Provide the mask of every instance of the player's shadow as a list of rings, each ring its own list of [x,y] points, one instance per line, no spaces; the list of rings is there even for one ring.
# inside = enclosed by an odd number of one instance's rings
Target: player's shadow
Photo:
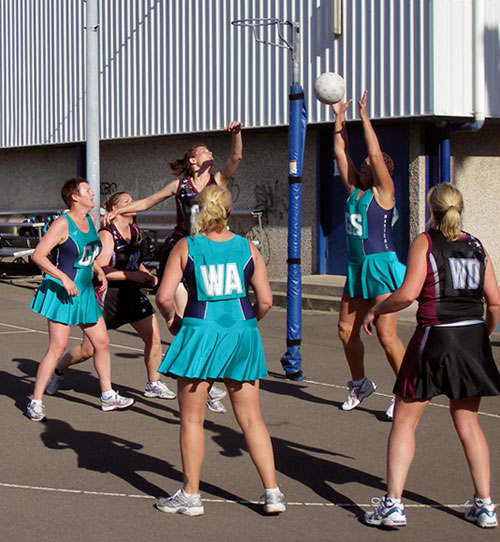
[[[145,478],[141,473],[149,472],[177,482],[182,485],[183,476],[182,472],[172,466],[169,462],[144,453],[142,444],[116,436],[96,431],[88,431],[76,430],[69,423],[52,418],[45,423],[41,439],[47,448],[57,450],[73,450],[77,457],[77,467],[100,473],[108,473],[120,478],[144,494],[156,497],[165,495],[165,490]],[[204,483],[204,490],[221,499],[238,500],[236,496],[211,484]]]
[[[287,381],[281,374],[269,372],[269,375],[274,379],[262,379],[260,382],[260,388],[264,391],[294,397],[300,400],[307,401],[318,404],[329,405],[341,409],[344,401],[336,401],[322,398],[308,392],[310,387],[307,383],[303,383],[299,381],[293,382]],[[382,411],[358,406],[356,410],[366,412],[377,418],[380,421],[388,421],[385,415],[385,411]]]
[[[379,496],[386,493],[386,484],[381,478],[334,460],[334,458],[353,460],[354,458],[328,450],[287,440],[282,438],[272,437],[276,467],[277,471],[309,488],[316,494],[326,501],[343,507],[350,511],[357,517],[358,521],[363,522],[364,510],[346,494],[338,490],[339,485],[356,483],[373,488]],[[229,428],[206,420],[206,429],[213,433],[212,439],[221,447],[221,454],[228,457],[238,457],[247,452],[243,435]],[[404,497],[424,505],[443,507],[438,502],[411,491],[405,491]],[[457,512],[448,508],[444,508],[445,512],[459,517],[463,517]]]
[[[113,330],[113,333],[121,334],[137,338],[139,342],[139,344],[142,344],[139,334],[132,328],[130,328],[124,327],[126,328],[120,328]],[[162,339],[160,343],[164,346],[170,346],[171,342],[172,341],[166,341]],[[143,353],[139,355],[142,357]]]
[[[92,361],[88,360],[74,369],[70,368],[66,370],[58,392],[53,398],[100,409],[99,399],[100,393],[98,378],[92,373],[82,368],[89,366],[92,367]],[[4,395],[10,396],[14,400],[17,407],[24,413],[29,399],[33,392],[34,380],[39,365],[37,361],[24,358],[13,358],[13,362],[17,363],[19,369],[25,376],[19,377],[5,372],[0,383],[0,389]],[[113,382],[113,388],[119,390],[122,395],[134,398],[135,403],[132,407],[134,411],[170,424],[178,424],[179,413],[177,401],[158,399],[149,399],[143,396],[143,391]],[[151,412],[146,406],[159,410],[158,414]],[[78,394],[66,393],[72,390]],[[88,396],[92,399],[88,400],[84,396]],[[46,413],[50,419],[50,412]],[[167,413],[167,417],[161,415]]]

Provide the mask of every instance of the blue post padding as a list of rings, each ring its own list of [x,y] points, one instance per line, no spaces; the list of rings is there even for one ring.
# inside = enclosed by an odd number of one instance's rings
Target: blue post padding
[[[292,85],[290,89],[289,163],[289,193],[288,236],[288,267],[287,290],[287,352],[281,357],[281,362],[287,376],[295,380],[303,380],[302,369],[302,361],[300,352],[301,332],[301,269],[300,265],[301,225],[301,202],[302,190],[301,181],[307,121],[307,113],[305,105],[303,90],[300,85]]]

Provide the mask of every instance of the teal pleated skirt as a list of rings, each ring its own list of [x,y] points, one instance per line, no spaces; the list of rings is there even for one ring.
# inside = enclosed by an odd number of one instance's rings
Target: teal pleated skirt
[[[36,292],[30,304],[31,309],[52,321],[69,325],[90,324],[96,323],[98,319],[102,316],[102,312],[97,301],[91,281],[87,286],[83,287],[77,284],[78,290],[78,297],[69,297],[59,280],[46,275]]]
[[[158,371],[172,377],[183,377],[192,379],[213,380],[221,381],[227,379],[244,382],[256,380],[267,376],[264,352],[256,318],[246,320],[229,322],[185,317],[180,330],[172,342],[159,367]]]
[[[348,293],[351,298],[356,297],[361,297],[365,299],[373,299],[379,295],[391,293],[400,287],[403,281],[407,267],[399,261],[395,252],[382,252],[368,255],[358,262],[348,262],[347,278],[344,291]]]

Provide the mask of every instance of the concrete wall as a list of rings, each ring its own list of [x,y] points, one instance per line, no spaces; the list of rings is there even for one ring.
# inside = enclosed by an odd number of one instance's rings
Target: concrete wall
[[[258,204],[262,204],[268,209],[264,219],[264,248],[270,276],[274,278],[286,277],[288,200],[287,144],[288,134],[286,129],[244,130],[244,158],[230,186],[233,196],[235,209],[252,209]],[[487,247],[500,282],[500,245],[497,241],[499,232],[500,192],[497,188],[500,181],[500,137],[499,124],[489,120],[478,133],[451,133],[452,170],[452,181],[463,193],[465,202],[464,229],[479,237]],[[129,191],[135,198],[142,198],[159,189],[172,178],[168,163],[183,154],[187,148],[198,142],[204,142],[214,151],[216,171],[221,168],[230,151],[230,138],[226,133],[216,132],[183,137],[177,136],[107,142],[101,143],[101,187],[102,197],[117,190]],[[2,196],[1,209],[61,208],[60,188],[64,180],[76,174],[77,146],[71,145],[0,150],[0,185]],[[316,256],[316,131],[314,127],[308,131],[303,176],[302,229],[302,271],[303,275],[315,273],[317,269]],[[425,125],[416,123],[410,126],[409,164],[410,191],[410,239],[425,229]],[[245,233],[257,224],[255,218],[232,216],[233,230]],[[174,210],[174,201],[170,200],[158,206],[158,210]],[[159,223],[160,219],[152,217],[149,222]]]
[[[493,121],[487,121],[481,130],[475,133],[465,132],[453,133],[451,137],[452,166],[451,171],[452,182],[462,192],[464,200],[463,229],[476,236],[482,241],[490,255],[497,277],[500,283],[500,245],[498,241],[500,232],[500,189],[500,123]]]
[[[286,277],[288,201],[288,130],[280,128],[265,130],[248,130],[243,133],[244,145],[243,160],[229,186],[233,195],[235,209],[252,209],[258,204],[264,205],[267,211],[263,218],[264,230],[264,251],[270,276],[274,278]],[[187,136],[178,136],[116,141],[101,143],[101,198],[117,190],[130,192],[134,198],[140,199],[158,190],[174,178],[167,163],[183,155],[186,149],[199,142],[206,143],[214,153],[215,171],[220,169],[229,155],[231,138],[227,133],[218,132]],[[27,209],[64,207],[59,195],[62,182],[76,174],[77,146],[54,146],[0,151],[0,184],[3,196],[2,209]],[[316,245],[315,225],[316,215],[316,164],[315,133],[312,129],[308,135],[303,177],[302,230],[302,273],[313,274]],[[230,225],[236,232],[245,233],[257,224],[256,218],[233,216]],[[157,210],[175,210],[173,199],[156,206]],[[139,221],[160,224],[165,218],[149,217]]]
[[[0,187],[2,196],[0,206],[2,210],[13,210],[51,208],[65,208],[60,195],[60,190],[64,180],[75,176],[77,171],[76,166],[76,145],[58,147],[42,147],[20,148],[0,150]]]
[[[499,234],[500,198],[500,138],[499,123],[489,119],[477,133],[467,132],[450,132],[451,152],[451,182],[462,192],[464,200],[463,229],[478,237],[482,241],[490,255],[498,279],[500,284],[500,245],[498,241]],[[410,129],[410,238],[425,230],[425,124],[413,124]]]

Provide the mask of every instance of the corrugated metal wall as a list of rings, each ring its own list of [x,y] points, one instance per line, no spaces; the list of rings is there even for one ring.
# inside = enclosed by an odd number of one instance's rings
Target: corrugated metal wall
[[[471,0],[343,0],[343,33],[338,37],[332,36],[332,0],[113,0],[100,0],[101,138],[107,139],[220,130],[229,120],[240,119],[247,128],[283,125],[288,121],[287,97],[291,74],[291,56],[287,49],[256,43],[250,29],[231,26],[234,19],[271,17],[301,23],[302,80],[308,102],[310,123],[331,120],[330,109],[313,99],[312,86],[315,78],[324,71],[336,71],[346,76],[348,97],[358,98],[366,87],[370,90],[369,107],[372,117],[402,117],[428,115],[464,116],[471,113],[470,65]],[[83,0],[1,0],[0,7],[0,148],[7,147],[84,141],[85,4]],[[489,113],[500,117],[499,74],[498,66],[500,9],[498,0],[486,0],[486,27],[485,34]],[[276,26],[258,28],[260,38],[276,42]],[[290,38],[290,27],[283,27],[286,38]],[[356,115],[356,107],[350,107],[350,115]]]

